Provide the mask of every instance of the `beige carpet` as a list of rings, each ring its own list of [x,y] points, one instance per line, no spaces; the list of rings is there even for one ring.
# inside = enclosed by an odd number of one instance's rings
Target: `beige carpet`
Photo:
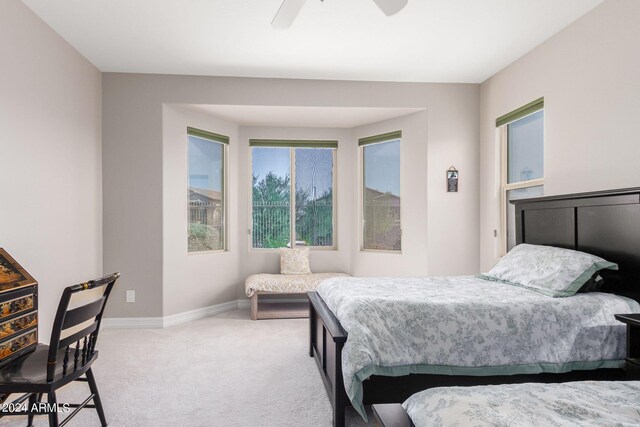
[[[331,426],[331,407],[313,358],[308,357],[308,319],[250,321],[248,310],[237,310],[166,329],[134,330],[102,330],[98,345],[100,356],[93,367],[110,426]],[[88,389],[84,383],[74,383],[62,389],[59,395],[59,402],[82,401]],[[85,409],[68,425],[87,427],[100,425],[94,409]],[[26,426],[26,417],[5,417],[0,420],[2,426]],[[376,425],[372,421],[366,425],[352,409],[347,415],[347,425],[354,426]],[[46,417],[36,417],[36,426],[48,426]]]

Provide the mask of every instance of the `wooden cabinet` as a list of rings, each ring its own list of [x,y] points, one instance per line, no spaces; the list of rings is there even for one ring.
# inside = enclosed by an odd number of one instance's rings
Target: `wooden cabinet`
[[[38,304],[37,283],[4,249],[0,248],[0,366],[4,365],[26,353],[34,349],[38,341],[37,329],[38,323],[38,314],[37,310]]]

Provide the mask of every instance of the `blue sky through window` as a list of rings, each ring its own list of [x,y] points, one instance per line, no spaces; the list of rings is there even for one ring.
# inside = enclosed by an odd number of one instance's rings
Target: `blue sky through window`
[[[222,191],[222,180],[223,152],[224,146],[222,144],[189,135],[188,137],[189,185],[190,188],[196,188],[220,192]]]
[[[277,176],[282,177],[290,176],[290,148],[257,147],[252,148],[253,175],[259,181],[263,180],[270,171]]]
[[[544,174],[544,147],[544,135],[544,116],[543,109],[537,112],[513,122],[508,125],[508,183],[513,183],[535,179],[543,178]]]
[[[365,187],[383,192],[389,192],[400,197],[400,140],[392,141],[364,146],[364,160],[365,168],[364,172]]]

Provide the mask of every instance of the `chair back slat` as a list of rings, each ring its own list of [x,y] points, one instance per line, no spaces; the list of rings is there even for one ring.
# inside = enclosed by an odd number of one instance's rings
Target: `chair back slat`
[[[80,351],[79,349],[80,345],[79,340],[76,344],[74,355],[74,371],[78,369],[78,363]]]
[[[65,316],[62,328],[65,329],[72,327],[85,322],[95,317],[101,312],[106,299],[103,295],[100,299],[74,309],[68,310]]]
[[[92,323],[91,325],[60,340],[59,342],[58,349],[62,349],[69,346],[74,343],[80,340],[93,332],[97,329],[97,323]]]
[[[119,272],[98,279],[65,288],[57,310],[52,331],[47,364],[47,380],[53,382],[59,357],[63,360],[63,373],[67,371],[70,360],[70,349],[73,353],[73,370],[75,371],[81,368],[88,362],[92,360],[95,352],[95,345],[100,328],[101,321],[108,298],[115,283],[119,277]],[[73,295],[97,288],[102,288],[102,294],[96,297],[91,293],[87,295],[92,296],[94,301],[69,310],[69,305]],[[91,322],[82,329],[78,331],[71,329],[88,322]],[[69,335],[62,338],[65,333]],[[70,348],[75,342],[75,347]]]
[[[63,375],[66,375],[68,366],[69,356],[69,346],[67,346],[65,352],[64,351],[63,368]]]

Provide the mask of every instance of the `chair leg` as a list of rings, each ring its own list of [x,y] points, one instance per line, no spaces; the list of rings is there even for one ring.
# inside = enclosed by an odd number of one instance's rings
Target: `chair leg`
[[[53,391],[48,393],[48,401],[50,408],[48,409],[54,409],[48,414],[49,420],[49,427],[58,427],[59,423],[57,409],[57,400],[55,391]]]
[[[92,370],[88,368],[86,375],[91,393],[95,395],[93,399],[95,406],[96,410],[100,419],[102,427],[106,427],[107,423],[105,415],[100,398],[98,390]]]
[[[38,394],[34,394],[36,393],[30,395],[29,400],[29,411],[31,411],[38,400]],[[33,425],[34,413],[30,412],[28,416],[28,422],[27,427],[32,427]]]

